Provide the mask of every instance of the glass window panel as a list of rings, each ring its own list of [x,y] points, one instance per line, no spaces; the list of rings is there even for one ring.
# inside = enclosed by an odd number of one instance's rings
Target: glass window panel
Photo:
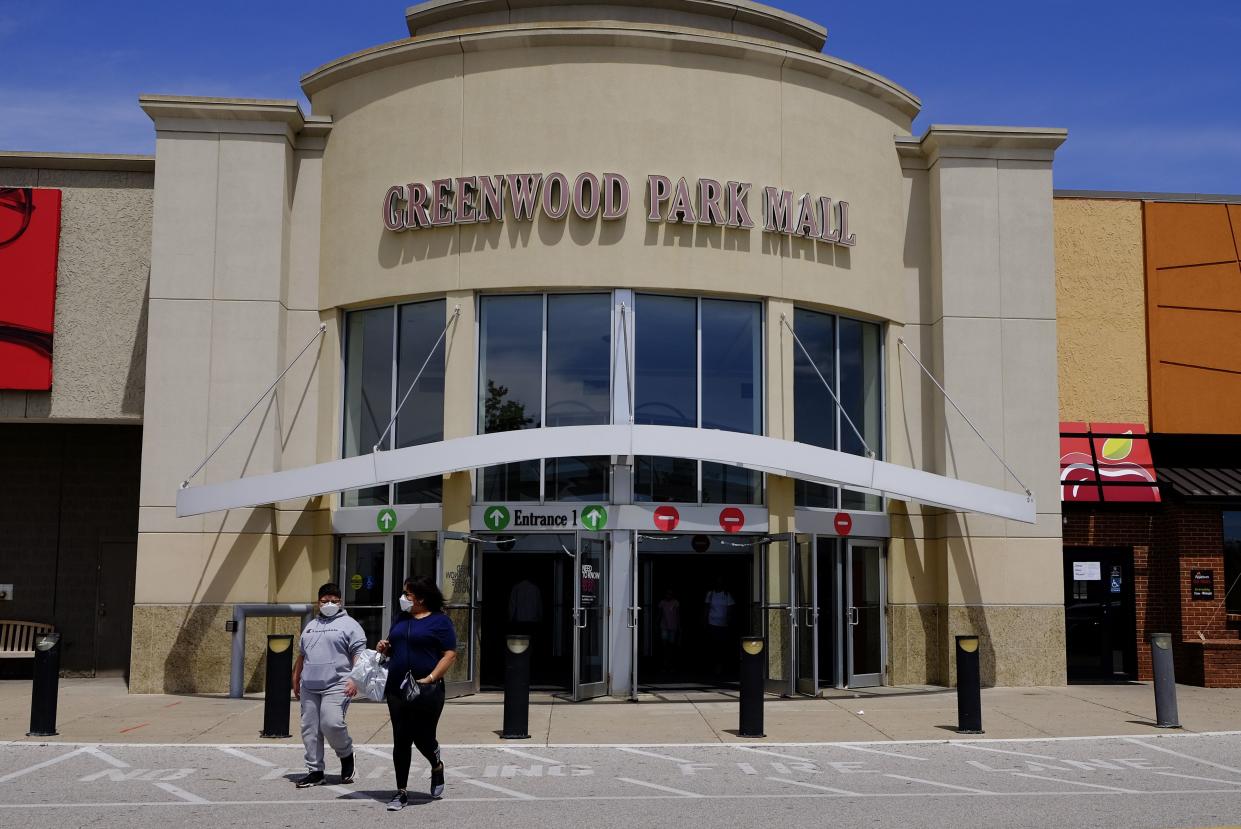
[[[702,503],[736,503],[758,505],[762,503],[762,477],[761,473],[734,466],[710,462],[702,462]]]
[[[759,303],[709,299],[702,301],[702,427],[758,434],[761,430],[761,319]]]
[[[392,400],[393,342],[394,308],[388,307],[348,313],[346,325],[344,456],[351,457],[370,452],[390,419],[393,407]],[[388,486],[382,486],[343,493],[343,506],[368,506],[388,503]],[[391,447],[391,436],[385,443]]]
[[[612,312],[611,294],[569,294],[547,296],[546,426],[605,425],[611,422],[611,389],[610,376]],[[600,501],[608,498],[609,457],[547,459],[545,499],[552,500]]]
[[[401,409],[395,428],[397,449],[443,440],[444,380],[444,348],[436,345],[445,324],[445,302],[440,300],[398,306],[398,362],[397,403],[408,390],[409,395]],[[425,479],[400,482],[396,484],[396,503],[439,503],[442,499],[442,475]],[[422,374],[416,386],[409,390],[421,368]]]
[[[841,318],[840,323],[840,396],[842,406],[877,456],[882,457],[880,410],[881,371],[880,366],[880,328],[878,324]],[[876,511],[883,507],[880,496],[846,491],[842,495],[842,505],[848,509]],[[862,456],[866,451],[857,436],[847,424],[841,426],[841,450]]]
[[[697,481],[697,463],[692,460],[662,457],[638,456],[635,460],[634,500],[640,502],[658,502],[698,503]]]
[[[1225,590],[1226,596],[1226,613],[1241,613],[1241,590],[1235,589],[1237,583],[1241,576],[1241,511],[1226,511],[1222,513],[1223,525]]]
[[[635,423],[644,424],[696,427],[698,422],[697,399],[697,299],[689,297],[638,295],[635,299],[635,384],[634,393]],[[637,457],[635,472],[635,500],[688,503],[698,503],[697,466],[696,461],[672,458]]]
[[[823,380],[835,387],[835,316],[798,308],[794,312],[794,330],[811,359],[794,343],[794,441],[831,449],[837,448],[836,435],[837,408]],[[802,507],[836,508],[837,487],[798,480],[795,485],[795,505]],[[824,376],[822,381],[816,370]]]
[[[757,303],[726,300],[704,299],[701,304],[701,321],[702,427],[758,434],[762,431],[761,306]],[[707,503],[731,503],[758,504],[762,502],[762,477],[760,473],[713,463],[702,463],[702,502]]]
[[[543,297],[539,295],[484,296],[480,303],[480,426],[483,434],[538,427],[542,425],[542,363]],[[536,460],[485,468],[482,473],[483,500],[536,501],[540,499],[539,484],[540,462]]]

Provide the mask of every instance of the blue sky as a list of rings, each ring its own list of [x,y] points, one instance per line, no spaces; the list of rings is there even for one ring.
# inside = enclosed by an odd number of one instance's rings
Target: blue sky
[[[889,77],[921,98],[924,112],[915,123],[915,134],[934,123],[1067,127],[1071,137],[1056,157],[1055,182],[1059,188],[1241,194],[1241,0],[1193,0],[1178,4],[1140,0],[1044,0],[1036,4],[958,0],[950,3],[780,0],[775,4],[828,27],[827,53]],[[299,76],[342,54],[405,36],[404,3],[363,0],[348,2],[261,0],[185,3],[0,0],[0,48],[7,70],[0,84],[0,149],[51,151],[152,153],[153,127],[135,103],[141,92],[245,97],[300,98]]]

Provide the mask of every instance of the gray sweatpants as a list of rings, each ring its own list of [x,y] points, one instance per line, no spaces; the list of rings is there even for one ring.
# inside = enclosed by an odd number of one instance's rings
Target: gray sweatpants
[[[347,729],[345,718],[350,699],[344,695],[344,686],[342,682],[338,687],[324,691],[302,690],[300,703],[301,719],[301,733],[305,749],[306,768],[311,771],[325,771],[324,737],[339,758],[352,754],[352,741]]]

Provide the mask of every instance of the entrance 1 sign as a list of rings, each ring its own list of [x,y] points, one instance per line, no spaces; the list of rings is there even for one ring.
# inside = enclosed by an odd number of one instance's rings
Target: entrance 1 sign
[[[386,533],[395,529],[397,522],[397,517],[395,511],[389,507],[381,510],[377,513],[376,523],[379,530]]]

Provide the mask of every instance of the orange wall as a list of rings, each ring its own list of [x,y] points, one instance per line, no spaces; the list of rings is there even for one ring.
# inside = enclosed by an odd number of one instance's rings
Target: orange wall
[[[1147,202],[1144,206],[1146,250],[1147,313],[1152,431],[1170,433],[1241,433],[1241,205]]]

